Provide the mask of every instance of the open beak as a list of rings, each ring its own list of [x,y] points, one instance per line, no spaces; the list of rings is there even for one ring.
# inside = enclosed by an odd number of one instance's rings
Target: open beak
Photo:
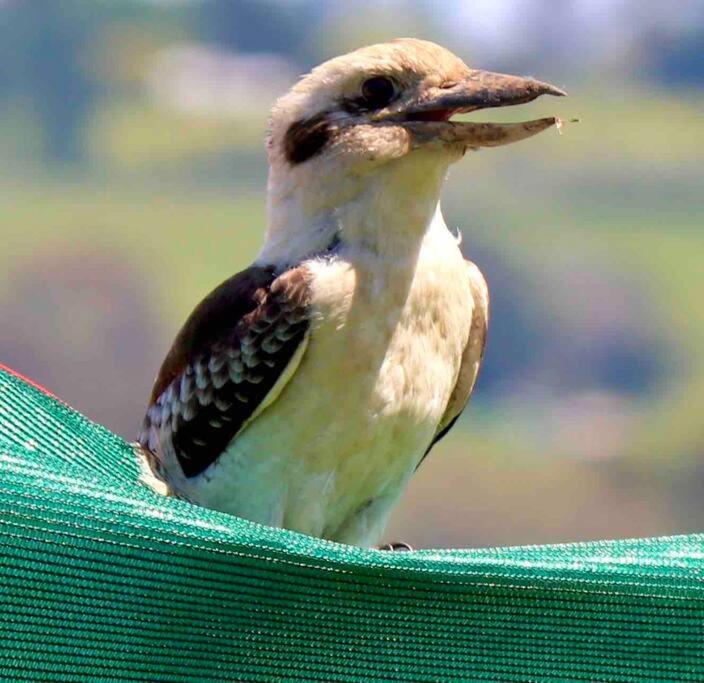
[[[420,101],[409,104],[400,114],[403,119],[403,124],[413,135],[415,144],[419,146],[430,142],[459,143],[469,148],[499,146],[528,138],[554,125],[561,126],[560,118],[552,117],[517,123],[454,122],[449,119],[454,115],[483,109],[510,106],[527,103],[543,95],[566,96],[564,91],[552,85],[532,79],[477,70],[472,70],[467,78],[448,87],[430,89]]]

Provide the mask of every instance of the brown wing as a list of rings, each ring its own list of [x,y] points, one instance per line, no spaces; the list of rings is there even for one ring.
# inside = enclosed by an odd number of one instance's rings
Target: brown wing
[[[486,344],[489,309],[489,300],[487,284],[483,276],[475,264],[466,260],[473,302],[471,327],[468,341],[463,353],[457,383],[431,443],[423,456],[422,462],[436,443],[448,433],[466,406],[468,402],[478,375]]]
[[[138,442],[156,456],[149,463],[158,471],[164,471],[164,449],[172,450],[185,476],[197,476],[216,460],[239,431],[271,398],[269,394],[283,379],[289,379],[292,360],[299,359],[308,331],[309,278],[307,270],[300,266],[277,275],[274,267],[251,267],[224,282],[199,304],[180,331],[158,374]]]

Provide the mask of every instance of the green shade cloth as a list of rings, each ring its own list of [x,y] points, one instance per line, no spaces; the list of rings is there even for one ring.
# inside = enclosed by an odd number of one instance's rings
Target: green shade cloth
[[[376,681],[523,680],[704,680],[704,537],[700,535],[534,547],[390,553],[348,547],[265,527],[160,496],[139,483],[139,471],[128,443],[18,377],[0,370],[0,679],[5,680],[137,680]]]

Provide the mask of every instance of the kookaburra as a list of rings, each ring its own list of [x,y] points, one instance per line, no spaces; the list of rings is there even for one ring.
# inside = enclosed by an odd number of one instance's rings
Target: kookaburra
[[[482,360],[488,317],[488,290],[478,267],[463,258],[456,238],[446,227],[438,202],[448,168],[468,150],[517,142],[559,123],[557,117],[509,124],[450,121],[455,114],[528,102],[543,94],[564,95],[560,89],[539,81],[476,70],[442,47],[422,40],[402,39],[367,47],[327,61],[302,78],[273,108],[269,136],[268,226],[263,247],[252,266],[224,281],[197,306],[179,333],[158,374],[139,439],[155,477],[165,483],[169,494],[248,519],[344,543],[371,546],[379,540],[390,512],[415,470],[437,441],[449,430],[467,403]]]

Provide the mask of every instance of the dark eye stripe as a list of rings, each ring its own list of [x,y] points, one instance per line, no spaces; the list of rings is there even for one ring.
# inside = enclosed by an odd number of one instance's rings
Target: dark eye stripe
[[[336,129],[330,121],[331,114],[327,112],[323,112],[306,119],[300,119],[291,124],[284,135],[283,146],[285,156],[288,162],[295,165],[305,162],[320,153],[327,145],[333,136]],[[350,113],[356,114],[383,108],[396,98],[398,93],[396,85],[391,78],[384,76],[374,76],[364,81],[361,87],[362,95],[355,98],[343,100],[342,108]]]
[[[297,121],[290,125],[284,136],[284,153],[287,160],[293,165],[302,163],[320,153],[332,138],[333,128],[329,122],[327,113],[323,112],[315,116]]]

